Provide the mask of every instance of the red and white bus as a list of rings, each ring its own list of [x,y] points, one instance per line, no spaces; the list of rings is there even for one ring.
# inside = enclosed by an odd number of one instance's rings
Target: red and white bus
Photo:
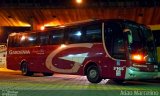
[[[54,72],[67,74],[86,75],[88,80],[92,83],[99,83],[103,79],[112,79],[118,82],[125,80],[150,79],[156,78],[158,74],[158,67],[156,63],[155,54],[155,50],[152,33],[149,28],[142,25],[128,20],[112,19],[107,20],[92,20],[80,22],[58,27],[40,32],[36,32],[14,33],[10,34],[8,39],[7,60],[7,68],[14,70],[21,70],[23,75],[33,75],[33,73],[42,73],[46,76],[51,76]]]

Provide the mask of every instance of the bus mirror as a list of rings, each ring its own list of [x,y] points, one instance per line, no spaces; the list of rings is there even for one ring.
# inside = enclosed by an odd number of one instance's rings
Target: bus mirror
[[[133,42],[132,33],[130,31],[128,34],[128,40],[129,44],[132,44]]]
[[[132,33],[130,29],[124,29],[124,31],[123,31],[125,35],[126,40],[128,40],[129,45],[133,43]]]

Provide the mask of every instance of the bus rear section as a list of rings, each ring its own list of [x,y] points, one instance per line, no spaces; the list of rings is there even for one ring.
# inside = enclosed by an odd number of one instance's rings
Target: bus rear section
[[[40,46],[41,44],[46,45],[45,37],[44,37],[46,33],[39,33],[38,31],[38,34],[34,32],[29,32],[31,33],[11,33],[8,38],[7,58],[7,68],[13,70],[20,70],[22,71],[22,75],[30,76],[34,74],[35,73],[39,73],[39,72],[43,73],[44,76],[52,76],[53,74],[53,72],[52,71],[47,69],[44,65],[44,61],[45,61],[43,57],[46,57],[46,54],[44,52],[44,46]],[[42,38],[41,42],[39,42],[37,41],[41,39],[37,39],[39,38],[38,35]]]
[[[103,79],[111,79],[117,82],[123,82],[124,80],[128,80],[151,79],[156,78],[158,74],[157,71],[157,66],[155,57],[155,53],[153,37],[151,32],[148,28],[144,26],[131,21],[126,20],[114,19],[109,20],[94,20],[82,22],[77,23],[68,25],[64,27],[59,27],[41,32],[11,33],[8,39],[7,60],[7,68],[14,70],[21,70],[23,75],[27,75],[31,76],[35,73],[42,73],[46,76],[51,76],[54,72],[59,73],[67,74],[86,75],[88,80],[92,83],[99,83]]]

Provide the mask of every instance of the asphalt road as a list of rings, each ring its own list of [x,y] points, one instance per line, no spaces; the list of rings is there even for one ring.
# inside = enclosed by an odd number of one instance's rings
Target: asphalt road
[[[160,96],[160,80],[140,81],[126,81],[123,85],[119,85],[110,80],[107,79],[98,84],[92,84],[88,82],[85,76],[70,75],[56,74],[52,76],[45,77],[41,74],[35,74],[34,76],[30,77],[26,76],[22,76],[20,72],[0,72],[0,96]]]

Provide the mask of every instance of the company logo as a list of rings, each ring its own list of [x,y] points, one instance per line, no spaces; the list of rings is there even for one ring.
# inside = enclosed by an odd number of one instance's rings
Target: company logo
[[[19,50],[17,51],[9,50],[9,54],[30,54],[30,51],[28,50]]]
[[[66,60],[71,61],[82,64],[86,57],[87,57],[88,53],[83,53],[79,54],[72,54],[62,57],[58,57],[61,59],[62,59]]]
[[[45,63],[47,68],[50,70],[55,71],[53,72],[68,73],[76,73],[80,67],[80,66],[83,62],[87,56],[89,54],[87,53],[73,54],[68,55],[63,57],[59,57],[59,58],[64,60],[73,61],[74,63],[72,68],[70,69],[61,69],[54,66],[54,64],[52,64],[52,60],[56,55],[62,51],[63,51],[70,48],[78,48],[78,47],[82,48],[82,47],[86,48],[90,48],[94,45],[92,44],[88,43],[86,44],[74,44],[68,45],[64,47],[60,47],[50,53],[47,58]]]

